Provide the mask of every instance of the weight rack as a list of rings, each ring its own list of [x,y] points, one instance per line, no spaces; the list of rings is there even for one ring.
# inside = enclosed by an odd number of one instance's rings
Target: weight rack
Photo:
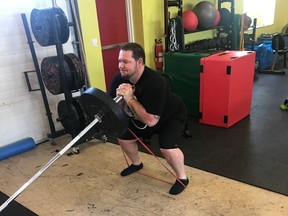
[[[45,89],[41,75],[41,71],[39,66],[37,57],[30,30],[28,24],[27,19],[25,14],[21,14],[22,19],[25,30],[26,35],[28,42],[34,65],[35,71],[24,71],[25,78],[29,91],[36,91],[40,90],[43,100],[49,124],[50,129],[50,133],[47,134],[47,136],[53,146],[55,143],[54,139],[63,135],[67,133],[64,128],[56,131],[48,101]],[[72,92],[68,89],[66,75],[65,75],[68,71],[64,65],[65,57],[64,59],[63,45],[60,38],[59,28],[57,28],[57,23],[58,21],[52,9],[52,24],[53,34],[55,41],[54,45],[55,45],[58,60],[59,64],[59,74],[61,85],[63,89],[64,96],[67,107],[67,121],[73,120],[72,100],[73,98]],[[28,74],[32,72],[36,72],[38,81],[39,83],[40,89],[32,89],[31,86],[28,75]],[[78,131],[74,130],[70,133],[73,139],[78,133]],[[73,23],[67,23],[71,26],[75,27]],[[63,120],[59,118],[55,121],[60,121]],[[78,52],[79,54],[79,47],[77,47]],[[79,89],[76,90],[79,91]]]

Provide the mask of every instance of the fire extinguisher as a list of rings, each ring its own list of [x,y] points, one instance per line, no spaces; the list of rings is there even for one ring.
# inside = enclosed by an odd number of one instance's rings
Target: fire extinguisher
[[[155,50],[154,48],[155,54],[155,65],[157,70],[162,70],[163,68],[163,47],[162,40],[160,39],[155,39]]]

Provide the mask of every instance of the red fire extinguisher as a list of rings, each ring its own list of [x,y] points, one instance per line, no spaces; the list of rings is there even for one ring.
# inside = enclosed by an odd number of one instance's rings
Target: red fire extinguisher
[[[163,47],[162,40],[160,39],[155,39],[155,66],[157,70],[162,70],[163,68]]]

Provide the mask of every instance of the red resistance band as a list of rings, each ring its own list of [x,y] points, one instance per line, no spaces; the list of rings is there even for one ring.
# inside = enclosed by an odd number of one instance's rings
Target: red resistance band
[[[183,183],[181,181],[165,164],[149,149],[147,145],[145,145],[143,141],[138,137],[137,136],[137,135],[128,128],[128,129],[131,133],[142,145],[146,150],[158,160],[163,167],[165,167],[168,172],[171,173],[172,177],[173,175],[175,179],[185,188],[186,188],[186,185]],[[126,157],[124,153],[124,152],[123,150],[123,154],[127,164],[129,167],[129,164]],[[165,181],[152,177],[153,178],[169,184],[172,184],[169,182]],[[145,175],[144,173],[143,175]],[[148,176],[147,174],[146,176]],[[150,175],[149,177],[151,177]]]

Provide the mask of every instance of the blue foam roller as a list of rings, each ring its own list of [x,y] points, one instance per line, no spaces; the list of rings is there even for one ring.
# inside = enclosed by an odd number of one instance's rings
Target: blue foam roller
[[[36,145],[34,139],[30,137],[20,140],[2,147],[0,147],[0,160],[2,160],[18,154],[25,152],[34,148],[35,148]]]

